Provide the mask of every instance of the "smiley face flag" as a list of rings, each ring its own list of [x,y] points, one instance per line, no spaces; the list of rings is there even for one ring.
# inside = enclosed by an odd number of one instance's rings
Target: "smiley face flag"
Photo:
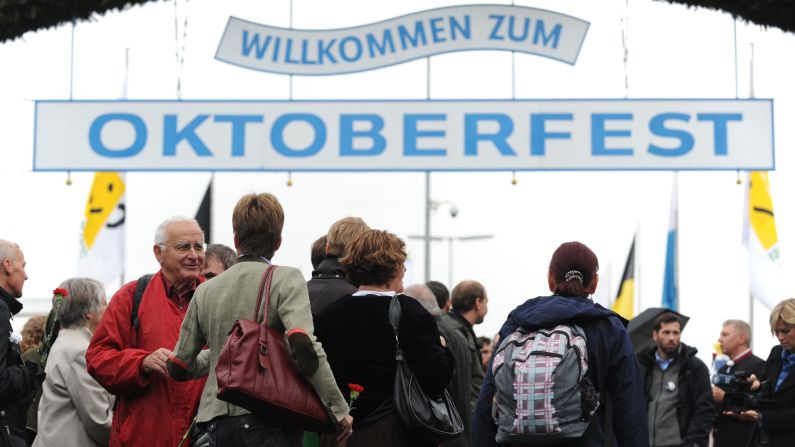
[[[784,291],[783,272],[780,264],[776,225],[767,172],[752,171],[748,174],[746,202],[745,211],[744,242],[749,254],[750,289],[752,297],[760,301],[767,307],[772,309],[777,303],[788,296]]]
[[[115,172],[97,172],[95,176],[89,196],[85,211],[85,219],[81,234],[81,250],[78,265],[78,274],[82,276],[94,278],[102,282],[107,287],[112,283],[120,279],[124,269],[125,183],[123,175]]]

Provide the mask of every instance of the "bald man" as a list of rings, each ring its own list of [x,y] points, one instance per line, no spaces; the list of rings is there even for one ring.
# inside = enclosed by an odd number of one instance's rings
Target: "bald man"
[[[25,429],[27,416],[27,409],[44,378],[44,373],[39,365],[32,362],[25,364],[22,359],[20,349],[21,336],[12,330],[11,317],[20,312],[23,306],[18,300],[22,295],[23,285],[28,278],[25,270],[26,264],[23,252],[17,244],[0,239],[0,416],[0,428],[3,432],[0,439],[0,445],[27,445]]]

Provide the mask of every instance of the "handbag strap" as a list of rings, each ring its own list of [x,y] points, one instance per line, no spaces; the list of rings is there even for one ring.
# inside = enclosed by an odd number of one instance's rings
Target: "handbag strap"
[[[271,285],[273,273],[277,266],[273,265],[269,265],[263,273],[259,289],[258,296],[255,308],[254,321],[258,321],[260,306],[264,295],[265,300],[263,312],[263,324],[267,324]]]
[[[402,313],[402,309],[397,294],[393,296],[390,302],[389,315],[389,320],[392,327],[396,342],[396,360],[402,360],[403,358],[402,350],[399,343],[399,326],[401,319]]]

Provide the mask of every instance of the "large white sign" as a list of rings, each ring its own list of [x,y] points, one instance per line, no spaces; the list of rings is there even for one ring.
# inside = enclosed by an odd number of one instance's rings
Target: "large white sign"
[[[34,170],[111,170],[120,171],[199,170],[294,171],[395,170],[707,170],[711,169],[774,170],[773,100],[691,100],[635,99],[631,100],[508,100],[356,101],[36,101]]]
[[[571,64],[575,63],[589,26],[588,22],[571,16],[536,8],[501,5],[471,5],[448,7],[424,11],[376,23],[352,28],[317,30],[288,29],[249,22],[235,17],[230,18],[216,54],[216,59],[246,68],[277,73],[304,75],[330,75],[369,70],[442,53],[469,50],[503,50],[529,53],[547,57]]]

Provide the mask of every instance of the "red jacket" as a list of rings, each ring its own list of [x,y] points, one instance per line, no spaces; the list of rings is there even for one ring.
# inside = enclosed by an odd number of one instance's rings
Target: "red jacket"
[[[173,447],[177,446],[196,413],[206,379],[179,382],[157,373],[145,374],[141,371],[142,360],[152,352],[162,347],[173,350],[179,337],[180,329],[187,307],[180,309],[166,294],[162,273],[158,272],[152,278],[143,296],[138,313],[140,337],[136,337],[135,331],[130,324],[133,297],[137,281],[125,284],[112,298],[101,322],[95,331],[86,354],[88,371],[94,379],[116,397],[116,406],[113,417],[110,446],[154,446]]]

